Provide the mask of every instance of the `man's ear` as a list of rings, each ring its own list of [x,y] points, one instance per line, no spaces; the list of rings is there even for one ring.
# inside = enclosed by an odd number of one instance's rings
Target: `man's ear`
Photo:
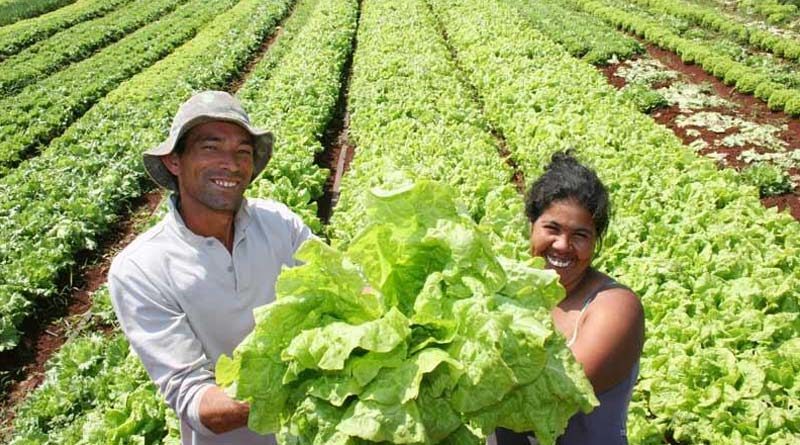
[[[168,154],[161,157],[162,162],[170,173],[175,176],[179,176],[180,168],[180,157],[175,153],[173,152]]]

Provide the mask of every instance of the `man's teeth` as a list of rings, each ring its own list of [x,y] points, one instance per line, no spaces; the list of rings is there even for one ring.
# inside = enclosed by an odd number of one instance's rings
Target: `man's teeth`
[[[237,182],[229,181],[217,180],[213,180],[214,183],[219,186],[225,188],[231,188],[235,187],[238,183]]]
[[[547,261],[552,265],[555,267],[560,268],[564,268],[569,266],[573,263],[572,262],[571,260],[563,259],[556,258],[551,256],[547,256]]]

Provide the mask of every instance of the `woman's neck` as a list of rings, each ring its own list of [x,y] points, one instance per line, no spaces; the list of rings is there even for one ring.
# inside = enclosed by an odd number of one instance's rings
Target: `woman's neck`
[[[567,299],[571,298],[576,295],[581,295],[584,293],[582,291],[585,286],[591,279],[594,274],[593,268],[588,267],[584,272],[571,283],[565,284],[564,286],[567,293]]]

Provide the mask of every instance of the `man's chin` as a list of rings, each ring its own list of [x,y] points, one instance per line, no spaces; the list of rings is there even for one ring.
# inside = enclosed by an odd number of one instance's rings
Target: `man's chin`
[[[243,200],[243,196],[239,196],[238,198],[234,199],[229,199],[221,197],[215,197],[203,200],[203,204],[208,208],[214,211],[219,212],[237,212],[240,207]]]

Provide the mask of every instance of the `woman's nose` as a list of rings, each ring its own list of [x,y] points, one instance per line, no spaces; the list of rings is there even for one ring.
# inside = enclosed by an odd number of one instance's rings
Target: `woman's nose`
[[[567,250],[569,247],[569,240],[567,236],[565,235],[559,235],[561,236],[557,236],[553,244],[553,248],[557,250]]]

